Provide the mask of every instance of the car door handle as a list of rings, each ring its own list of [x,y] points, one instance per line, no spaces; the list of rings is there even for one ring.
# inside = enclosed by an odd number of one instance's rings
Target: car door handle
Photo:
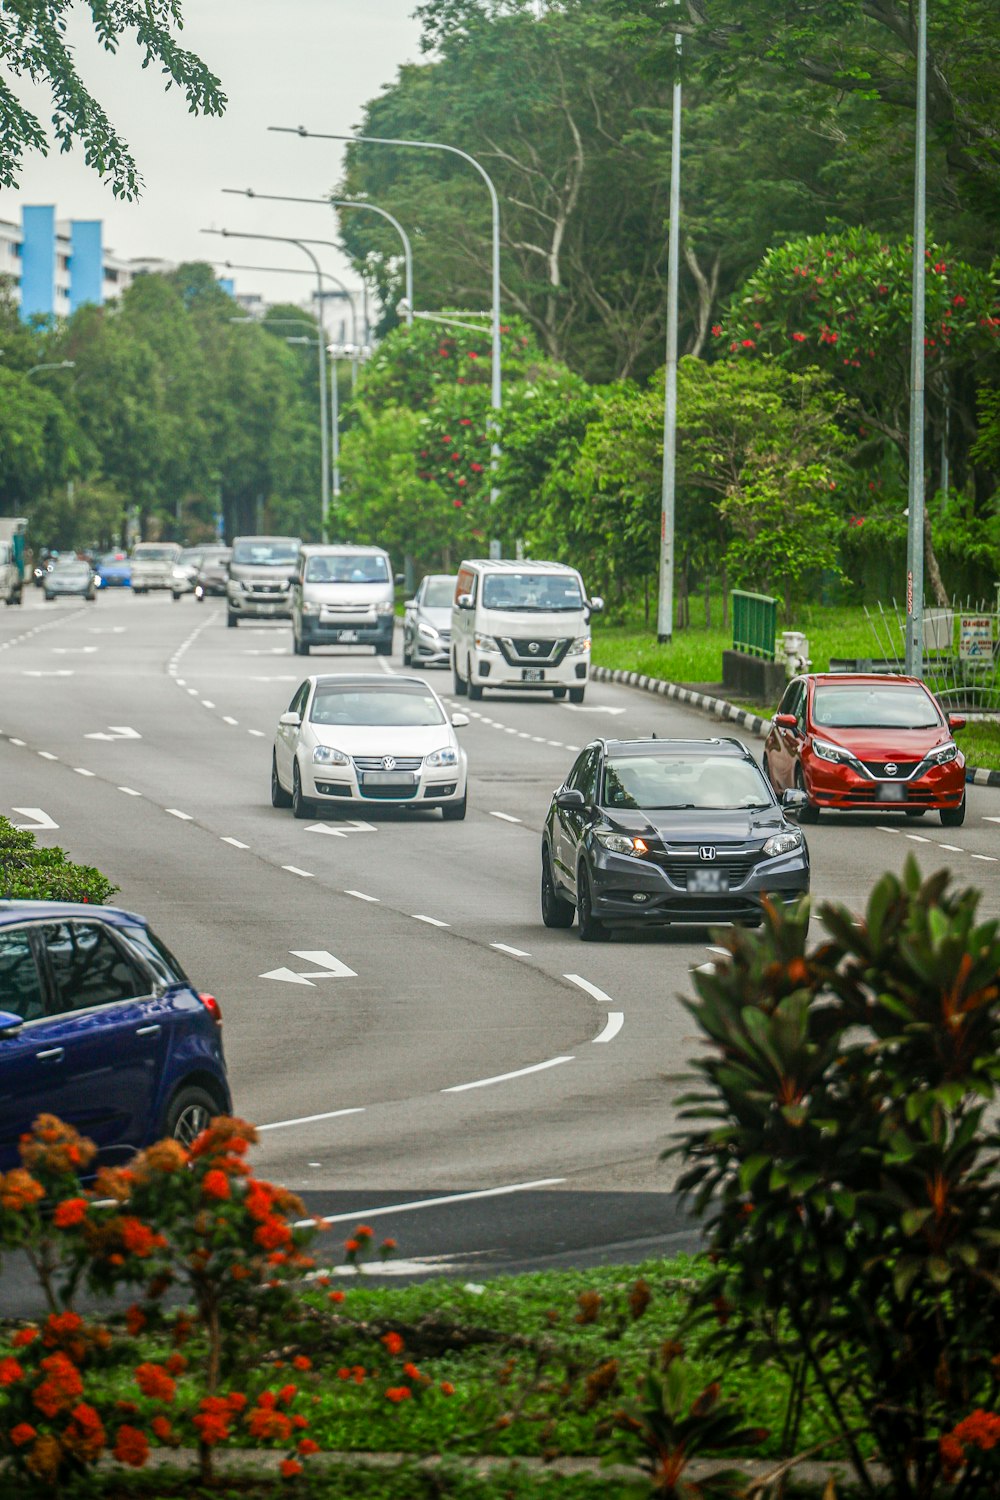
[[[158,1024],[151,1025],[138,1028],[136,1032],[136,1036],[150,1036],[159,1034],[162,1027]]]
[[[38,1060],[51,1061],[58,1061],[62,1059],[64,1055],[64,1047],[57,1047],[38,1052],[36,1056]]]

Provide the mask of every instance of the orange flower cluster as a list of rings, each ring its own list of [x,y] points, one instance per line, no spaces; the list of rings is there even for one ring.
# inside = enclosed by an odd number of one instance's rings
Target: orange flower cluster
[[[45,1188],[33,1178],[30,1173],[22,1168],[16,1168],[0,1177],[0,1207],[11,1212],[19,1213],[39,1202],[45,1195]]]
[[[398,1404],[412,1397],[412,1391],[408,1386],[389,1387],[385,1393],[387,1399],[394,1404]]]
[[[939,1453],[945,1478],[950,1481],[967,1461],[966,1448],[975,1448],[986,1453],[1000,1444],[1000,1414],[978,1409],[955,1426],[953,1430],[939,1439]]]
[[[96,1155],[97,1149],[93,1142],[80,1136],[76,1130],[50,1114],[42,1114],[35,1121],[31,1131],[20,1138],[19,1148],[23,1164],[32,1173],[59,1177],[77,1174],[86,1168]]]
[[[145,1464],[149,1455],[149,1442],[144,1432],[128,1424],[123,1424],[119,1427],[113,1452],[115,1458],[120,1462],[138,1468]]]
[[[137,1367],[135,1373],[136,1381],[142,1394],[152,1399],[163,1401],[168,1403],[173,1402],[176,1391],[176,1382],[168,1372],[161,1366],[150,1363],[143,1363]]]
[[[234,1410],[228,1398],[211,1396],[200,1399],[198,1410],[192,1418],[193,1424],[199,1435],[200,1441],[207,1446],[211,1447],[227,1440],[230,1435],[230,1423]]]
[[[165,1247],[168,1243],[164,1235],[153,1231],[151,1227],[135,1217],[125,1216],[119,1222],[118,1228],[122,1245],[127,1252],[141,1259],[148,1258],[154,1250]]]
[[[382,1336],[381,1341],[390,1355],[395,1356],[399,1354],[405,1346],[402,1338],[396,1331],[390,1331]]]
[[[35,1406],[47,1417],[51,1419],[61,1412],[72,1408],[83,1393],[83,1382],[78,1370],[65,1353],[58,1351],[41,1361],[41,1368],[45,1373],[45,1379],[35,1388],[32,1398]]]
[[[105,1429],[98,1414],[93,1407],[82,1402],[72,1409],[69,1423],[62,1437],[62,1447],[75,1457],[84,1462],[95,1462],[105,1447]]]
[[[69,1228],[78,1226],[85,1220],[88,1206],[87,1200],[82,1197],[71,1197],[60,1202],[55,1209],[53,1215],[53,1222],[56,1228]]]

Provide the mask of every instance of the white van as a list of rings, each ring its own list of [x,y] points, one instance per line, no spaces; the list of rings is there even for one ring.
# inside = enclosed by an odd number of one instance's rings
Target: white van
[[[313,645],[372,645],[377,655],[392,655],[394,623],[394,583],[403,579],[394,577],[389,556],[383,549],[371,546],[313,544],[300,547],[291,593],[291,611],[294,655],[309,655]]]
[[[455,695],[481,699],[484,688],[520,691],[551,691],[555,698],[582,704],[590,666],[589,618],[604,608],[601,598],[588,598],[579,572],[565,565],[550,562],[471,560],[460,564],[452,616],[452,661]]]

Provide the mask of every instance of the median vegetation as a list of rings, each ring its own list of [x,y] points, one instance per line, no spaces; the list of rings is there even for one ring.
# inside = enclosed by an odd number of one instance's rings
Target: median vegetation
[[[43,900],[104,904],[119,888],[95,868],[71,861],[60,847],[39,847],[33,832],[18,828],[5,818],[0,817],[0,899]]]
[[[105,1496],[286,1493],[294,1485],[313,1495],[587,1497],[593,1494],[736,1497],[762,1493],[740,1466],[792,1473],[798,1494],[859,1492],[911,1500],[991,1494],[999,1478],[1000,1202],[995,1188],[996,1128],[992,1111],[1000,1078],[1000,931],[976,918],[977,894],[910,865],[876,885],[863,918],[826,906],[813,942],[809,910],[770,915],[761,933],[731,932],[714,970],[693,976],[698,997],[685,1003],[702,1042],[675,1147],[683,1190],[705,1223],[706,1255],[627,1268],[390,1288],[365,1284],[364,1267],[396,1247],[361,1224],[341,1246],[289,1194],[252,1173],[253,1127],[220,1118],[187,1149],[169,1140],[93,1177],[94,1147],[52,1117],[41,1117],[21,1147],[23,1165],[0,1178],[0,1246],[29,1257],[49,1311],[43,1319],[6,1326],[0,1358],[0,1455],[24,1492],[61,1493],[84,1481]],[[794,1477],[804,1458],[835,1465],[816,1488]],[[75,1309],[85,1291],[106,1310],[98,1320]]]

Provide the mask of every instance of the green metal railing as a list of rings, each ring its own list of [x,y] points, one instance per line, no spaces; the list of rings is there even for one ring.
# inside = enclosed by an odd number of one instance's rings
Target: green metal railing
[[[731,595],[733,610],[733,649],[769,661],[774,661],[776,656],[776,637],[777,599],[767,596],[734,590]]]

